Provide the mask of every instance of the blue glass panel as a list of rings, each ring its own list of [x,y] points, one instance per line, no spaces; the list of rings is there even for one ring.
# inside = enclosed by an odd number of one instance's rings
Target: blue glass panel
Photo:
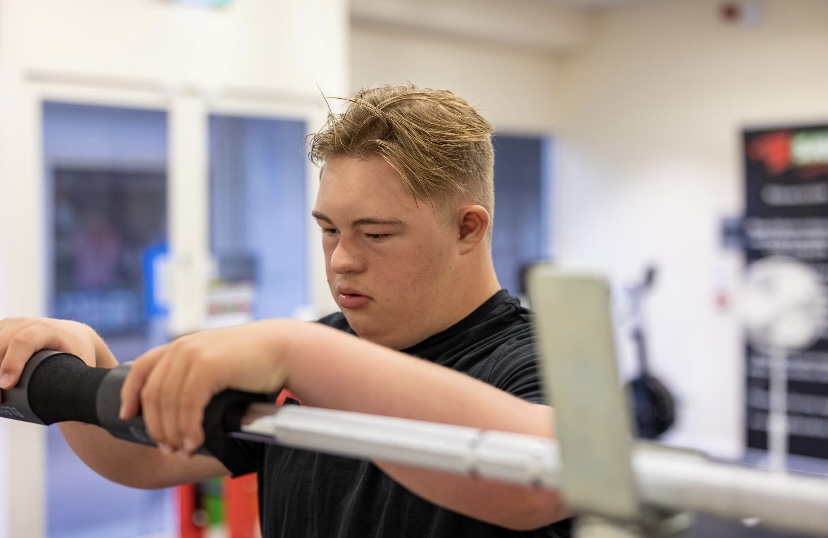
[[[50,315],[85,321],[105,336],[118,360],[131,360],[150,346],[141,259],[145,250],[166,237],[166,116],[165,112],[48,102],[43,105],[43,147],[47,214],[51,224],[47,243],[51,245],[49,263]],[[133,537],[175,532],[175,506],[172,490],[145,491],[128,488],[109,482],[86,467],[66,444],[57,427],[49,427],[47,441],[46,495],[49,538]]]
[[[210,198],[211,217],[210,224],[211,250],[218,266],[218,277],[229,284],[250,278],[254,285],[254,301],[252,315],[255,319],[292,316],[308,303],[307,278],[307,219],[305,124],[300,121],[213,115],[210,120]]]
[[[493,236],[493,255],[495,268],[502,286],[514,294],[523,294],[522,273],[524,267],[536,261],[548,258],[550,249],[548,233],[548,168],[547,164],[548,140],[542,137],[496,135],[494,139],[495,155],[495,220]]]

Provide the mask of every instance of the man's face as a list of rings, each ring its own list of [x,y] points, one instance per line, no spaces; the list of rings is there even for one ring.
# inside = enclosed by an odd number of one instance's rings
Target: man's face
[[[321,229],[327,279],[332,295],[351,326],[360,337],[396,349],[404,349],[447,327],[442,317],[443,307],[451,301],[452,267],[456,267],[457,235],[445,219],[439,218],[428,202],[416,202],[402,184],[396,171],[380,157],[361,159],[337,157],[327,162],[322,172],[314,215]]]

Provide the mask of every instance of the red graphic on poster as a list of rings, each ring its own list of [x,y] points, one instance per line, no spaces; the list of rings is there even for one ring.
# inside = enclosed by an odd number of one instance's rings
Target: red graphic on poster
[[[764,163],[768,173],[774,175],[779,175],[787,170],[791,167],[791,135],[790,131],[774,131],[757,137],[750,141],[748,148],[748,156],[752,159],[758,160]]]

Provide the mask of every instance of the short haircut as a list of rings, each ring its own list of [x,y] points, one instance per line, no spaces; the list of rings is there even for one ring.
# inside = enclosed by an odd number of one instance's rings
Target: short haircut
[[[452,213],[459,204],[467,201],[483,206],[493,218],[494,208],[492,125],[479,114],[474,107],[450,91],[418,88],[409,83],[401,85],[385,85],[363,89],[347,100],[346,112],[339,114],[329,113],[325,126],[311,138],[309,158],[316,164],[322,165],[331,158],[341,156],[360,158],[380,156],[398,172],[403,184],[416,201],[429,201],[436,209]]]

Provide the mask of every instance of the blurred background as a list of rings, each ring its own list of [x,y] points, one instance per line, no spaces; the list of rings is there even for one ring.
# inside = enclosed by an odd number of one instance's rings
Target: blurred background
[[[761,460],[765,444],[761,416],[767,409],[767,369],[748,347],[735,305],[747,262],[758,253],[745,230],[750,218],[809,219],[806,234],[821,246],[795,253],[825,275],[828,198],[820,194],[828,165],[828,101],[828,2],[817,0],[289,0],[0,0],[0,316],[49,315],[83,320],[105,335],[120,360],[128,360],[175,334],[265,317],[290,316],[311,319],[332,311],[318,239],[309,215],[319,173],[306,159],[305,137],[323,125],[328,109],[323,96],[346,96],[367,85],[407,82],[450,89],[474,103],[496,127],[496,190],[495,263],[504,288],[524,296],[521,277],[527,265],[540,260],[602,272],[611,280],[617,307],[619,360],[624,378],[636,376],[641,366],[634,328],[646,326],[648,367],[672,393],[676,419],[658,441],[739,462]],[[178,536],[175,491],[128,491],[94,476],[69,452],[56,429],[0,422],[0,537]],[[828,445],[828,365],[819,343],[799,357],[799,369],[813,374],[800,415],[808,419],[791,448],[791,466],[821,472]],[[749,178],[758,165],[776,162],[761,151],[747,151],[752,136],[806,133],[812,141],[809,159],[757,180]],[[807,211],[775,214],[757,206],[751,181],[818,184],[814,199],[780,204]],[[653,267],[658,272],[643,301],[641,282]]]

